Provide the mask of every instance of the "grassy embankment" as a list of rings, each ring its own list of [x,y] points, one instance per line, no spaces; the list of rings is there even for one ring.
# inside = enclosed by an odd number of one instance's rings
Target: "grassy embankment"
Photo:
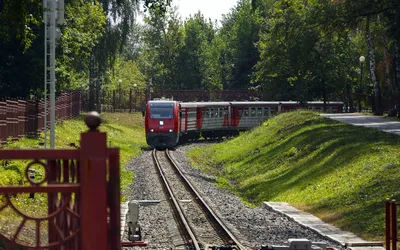
[[[144,126],[144,120],[140,113],[132,114],[105,113],[100,116],[104,120],[98,130],[103,132],[107,132],[107,138],[108,146],[116,147],[120,147],[121,189],[125,190],[132,181],[133,173],[124,169],[132,157],[136,156],[147,146],[145,140],[143,128]],[[56,124],[56,148],[71,148],[69,143],[74,143],[79,147],[80,133],[88,130],[83,121],[83,116]],[[27,161],[12,161],[7,165],[1,164],[0,171],[0,185],[27,185],[23,176]],[[24,212],[35,217],[47,214],[47,200],[45,195],[36,194],[35,199],[29,199],[27,194],[13,197],[13,202]],[[1,233],[13,232],[18,226],[21,220],[19,216],[8,207],[0,213]],[[44,148],[38,144],[43,141],[43,135],[38,138],[24,138],[16,142],[9,142],[2,148],[7,149],[31,149]],[[31,237],[35,235],[33,231],[29,231],[29,227],[34,228],[34,224],[28,221],[20,236],[22,241],[29,242]],[[39,175],[35,179],[40,179],[40,173],[43,169],[37,168]],[[46,232],[43,227],[41,232]],[[0,249],[2,249],[1,243],[0,241]],[[44,233],[43,237],[46,237]]]
[[[321,117],[316,113],[302,111],[281,114],[269,120],[261,126],[238,137],[220,144],[195,149],[188,153],[194,165],[218,175],[218,186],[231,189],[249,203],[258,206],[264,201],[281,201],[288,202],[298,208],[312,213],[327,222],[371,240],[384,240],[384,203],[386,198],[400,199],[400,157],[400,136],[394,135],[371,129],[349,125]]]

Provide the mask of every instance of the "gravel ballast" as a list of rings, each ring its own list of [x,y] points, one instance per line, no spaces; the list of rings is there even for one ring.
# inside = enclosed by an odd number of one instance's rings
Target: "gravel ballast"
[[[185,155],[185,151],[203,144],[192,144],[190,145],[180,146],[170,153],[179,164],[182,170],[198,191],[202,194],[206,201],[232,231],[242,244],[248,247],[258,247],[262,245],[286,245],[288,239],[297,238],[307,239],[313,242],[325,242],[329,246],[340,248],[338,244],[320,235],[309,229],[304,227],[282,215],[270,210],[259,208],[251,208],[244,203],[229,190],[224,189],[220,189],[215,186],[216,181],[216,177],[197,169],[192,168]],[[183,240],[179,237],[179,233],[168,203],[162,189],[159,178],[156,172],[150,151],[146,151],[137,158],[133,159],[129,165],[128,169],[135,172],[135,179],[130,188],[131,193],[125,195],[131,200],[153,200],[157,199],[162,200],[157,206],[140,207],[140,213],[139,218],[142,231],[143,240],[148,242],[149,246],[144,248],[159,249],[178,249]]]

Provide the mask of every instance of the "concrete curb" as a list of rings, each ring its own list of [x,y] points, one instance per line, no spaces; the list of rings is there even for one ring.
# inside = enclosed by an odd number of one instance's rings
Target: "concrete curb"
[[[346,247],[352,243],[357,242],[367,246],[360,246],[348,247],[349,249],[360,250],[368,249],[369,250],[384,250],[383,247],[372,246],[368,246],[369,242],[362,239],[354,234],[350,232],[344,231],[338,228],[328,224],[324,222],[318,218],[309,213],[298,210],[285,202],[263,202],[262,207],[266,209],[271,210],[283,215],[305,227],[339,244],[343,247]]]
[[[121,212],[120,217],[121,215],[121,230],[120,228],[121,241],[123,238],[126,224],[126,220],[128,211],[128,202],[122,202],[120,206]]]

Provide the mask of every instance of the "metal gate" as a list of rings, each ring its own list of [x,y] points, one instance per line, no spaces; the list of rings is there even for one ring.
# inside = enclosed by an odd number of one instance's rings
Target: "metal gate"
[[[100,118],[94,114],[90,114],[84,119],[90,131],[81,134],[80,148],[67,150],[56,149],[42,150],[0,150],[0,160],[5,159],[9,160],[16,159],[30,161],[26,164],[25,173],[26,185],[7,187],[0,187],[0,211],[7,209],[19,215],[22,219],[18,227],[8,234],[0,234],[0,238],[7,243],[6,249],[11,249],[16,246],[25,249],[45,249],[56,250],[60,249],[77,250],[113,250],[121,248],[120,235],[120,198],[119,163],[119,150],[115,148],[107,148],[106,133],[100,132],[97,129],[100,124]],[[47,216],[41,217],[35,217],[25,213],[15,206],[12,199],[22,193],[47,193]],[[18,239],[21,233],[29,225],[36,235],[29,244],[23,243]],[[44,177],[40,180],[36,180],[29,177],[29,173],[34,166],[43,168]]]

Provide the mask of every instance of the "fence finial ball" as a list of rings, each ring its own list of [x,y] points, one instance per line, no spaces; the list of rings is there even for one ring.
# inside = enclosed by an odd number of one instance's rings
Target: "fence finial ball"
[[[101,119],[99,113],[95,111],[92,111],[87,114],[84,120],[85,123],[88,127],[90,131],[97,131],[97,129],[101,123]]]

